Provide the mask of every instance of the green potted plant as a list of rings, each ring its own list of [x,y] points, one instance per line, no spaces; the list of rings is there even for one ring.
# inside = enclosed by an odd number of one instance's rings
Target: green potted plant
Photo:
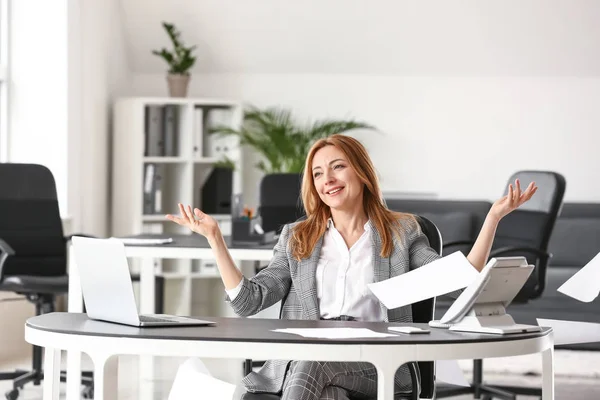
[[[245,111],[243,124],[239,130],[224,126],[217,126],[209,131],[214,134],[231,135],[239,136],[241,144],[251,146],[264,158],[255,166],[266,174],[286,173],[299,174],[303,170],[305,159],[311,146],[316,140],[335,134],[358,128],[373,129],[369,124],[352,120],[318,120],[313,123],[300,124],[295,121],[290,110],[272,107],[264,110],[251,106]]]
[[[170,96],[175,97],[186,97],[190,78],[189,71],[196,61],[196,57],[192,55],[192,52],[197,46],[186,47],[180,37],[180,32],[175,28],[174,24],[163,22],[162,25],[170,39],[173,47],[172,52],[163,47],[161,50],[152,50],[153,54],[162,58],[166,61],[169,67],[167,78]]]

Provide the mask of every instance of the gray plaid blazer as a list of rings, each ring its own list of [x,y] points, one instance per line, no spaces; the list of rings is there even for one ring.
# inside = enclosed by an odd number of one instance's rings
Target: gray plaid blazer
[[[281,319],[319,320],[320,316],[316,283],[316,270],[322,247],[323,237],[318,241],[310,257],[299,261],[293,258],[289,244],[289,240],[293,224],[288,224],[283,229],[274,250],[274,255],[268,266],[250,279],[244,277],[241,290],[234,300],[227,299],[236,314],[243,316],[251,316],[285,298],[281,313]],[[429,246],[429,242],[416,221],[403,220],[401,226],[402,235],[394,240],[393,250],[389,257],[380,257],[382,243],[381,238],[376,229],[372,230],[374,281],[378,282],[397,276],[440,258],[439,254]],[[280,393],[284,380],[289,360],[270,360],[257,372],[252,372],[243,379],[243,383],[249,392]],[[388,310],[380,303],[387,322],[412,322],[411,306]],[[396,387],[403,391],[410,391],[411,380],[408,368],[404,364],[396,375]]]

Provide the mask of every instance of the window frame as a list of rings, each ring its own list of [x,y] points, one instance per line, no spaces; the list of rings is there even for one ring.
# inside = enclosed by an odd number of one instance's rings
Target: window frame
[[[9,91],[9,47],[10,35],[9,0],[0,0],[0,162],[8,162],[9,154]]]

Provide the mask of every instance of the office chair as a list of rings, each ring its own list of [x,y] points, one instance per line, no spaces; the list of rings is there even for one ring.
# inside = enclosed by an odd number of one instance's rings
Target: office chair
[[[0,232],[0,291],[12,292],[23,296],[35,306],[36,315],[54,312],[56,296],[67,293],[68,289],[67,262],[66,252],[68,239],[63,236],[62,224],[60,216],[54,178],[48,168],[38,165],[0,163]],[[42,360],[42,348],[33,345],[32,370],[28,371],[19,371],[0,373],[0,380],[13,380],[13,389],[5,394],[7,400],[16,400],[22,387],[30,382],[38,386],[43,379]],[[93,396],[93,382],[91,373],[84,373],[82,380],[86,387],[83,392],[84,399]],[[60,380],[65,381],[66,377],[62,375]]]
[[[259,204],[258,213],[261,217],[262,221],[262,227],[265,232],[274,231],[279,235],[284,225],[295,221],[305,214],[301,199],[301,174],[289,173],[282,173],[280,174],[269,174],[264,176],[260,182],[259,197]]]
[[[416,362],[419,368],[415,368],[415,363],[409,363],[409,370],[413,384],[413,391],[411,396],[411,400],[427,399],[434,399],[436,390],[435,379],[435,363],[431,361],[425,362]],[[427,323],[434,318],[435,302],[435,298],[431,298],[412,304],[412,310],[413,322],[418,323]],[[440,233],[436,226],[431,221],[424,217],[415,216],[423,232],[428,238],[430,246],[442,255],[442,238]],[[280,395],[261,393],[246,393],[243,400],[280,400]],[[265,361],[258,361],[246,359],[244,363],[244,375],[248,375],[255,368],[263,365]],[[416,384],[420,379],[421,392],[419,396]],[[285,302],[285,298],[281,300],[280,317]]]
[[[518,178],[523,185],[527,185],[534,180],[539,188],[533,198],[505,217],[498,226],[490,257],[523,256],[527,258],[528,263],[535,266],[533,273],[512,303],[524,303],[541,296],[544,290],[546,281],[546,271],[551,255],[548,251],[548,246],[555,223],[560,213],[566,188],[566,180],[561,174],[549,171],[519,171],[512,175],[508,183],[513,183]],[[483,360],[474,360],[472,386],[464,388],[439,388],[438,393],[439,398],[472,393],[476,399],[481,398],[485,400],[494,398],[514,400],[517,394],[541,397],[541,388],[488,385],[483,385]],[[504,195],[508,194],[506,189]]]

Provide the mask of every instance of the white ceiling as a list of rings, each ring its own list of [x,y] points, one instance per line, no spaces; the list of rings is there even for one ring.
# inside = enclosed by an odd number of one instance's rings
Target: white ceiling
[[[160,24],[162,20],[173,22],[181,30],[184,42],[198,45],[195,73],[316,73],[398,75],[460,75],[464,76],[515,75],[549,76],[556,75],[585,76],[600,75],[600,0],[507,0],[503,1],[457,0],[451,1],[351,0],[121,0],[124,24],[134,73],[164,73],[167,67],[162,60],[151,54],[151,50],[169,44]]]

